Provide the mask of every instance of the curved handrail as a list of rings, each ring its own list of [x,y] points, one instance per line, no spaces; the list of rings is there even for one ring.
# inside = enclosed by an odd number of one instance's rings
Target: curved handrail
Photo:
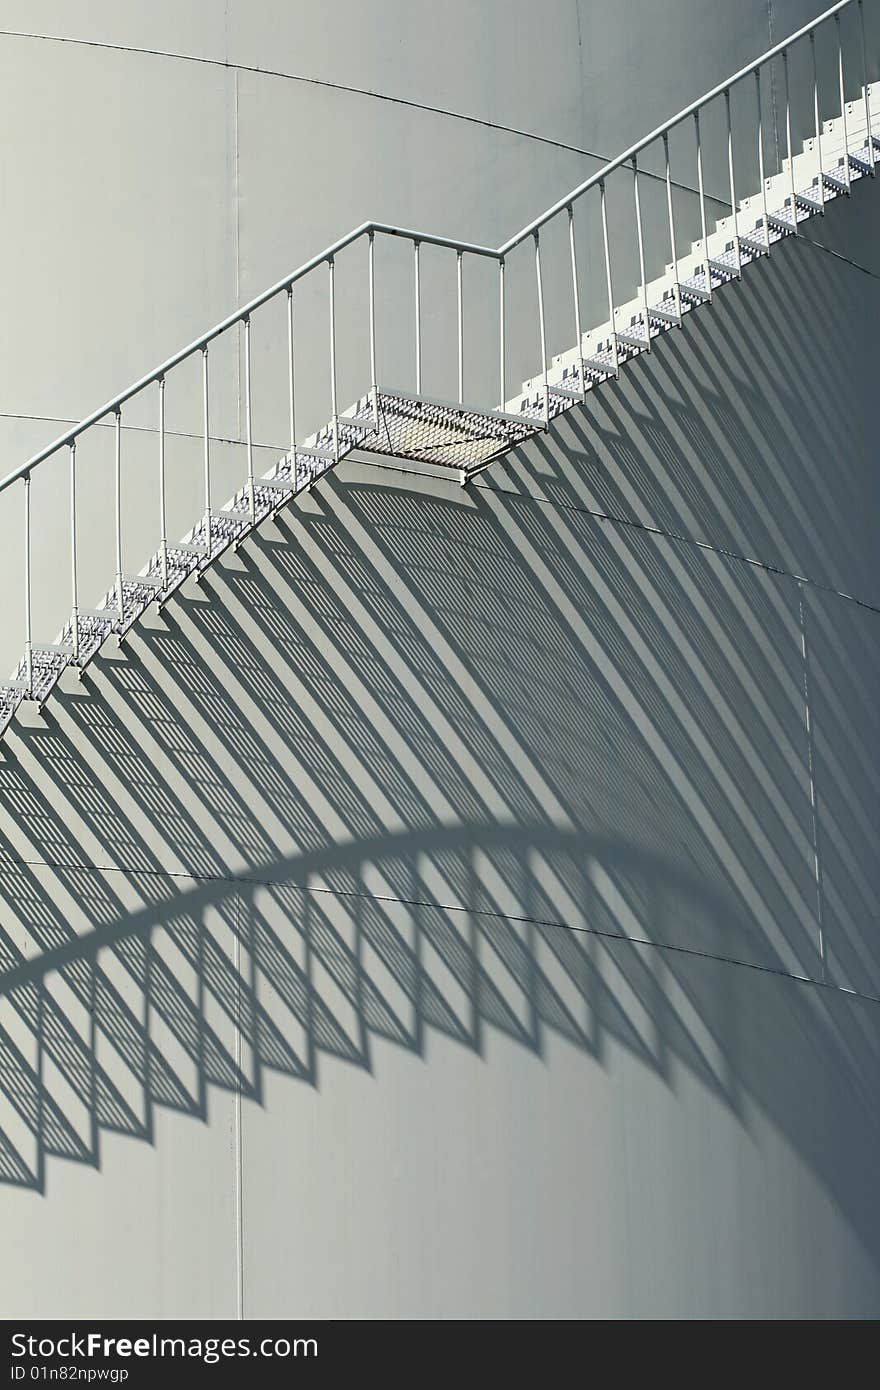
[[[804,37],[809,36],[829,19],[856,2],[861,7],[864,0],[838,0],[835,4],[680,111],[672,118],[614,158],[499,247],[490,247],[428,232],[422,232],[373,221],[363,223],[287,275],[170,357],[32,456],[0,480],[0,492],[29,474],[38,465],[62,448],[73,443],[81,433],[107,416],[118,413],[123,405],[150,384],[162,380],[167,373],[235,325],[246,321],[253,312],[277,295],[288,290],[299,280],[323,263],[330,263],[338,253],[362,237],[377,234],[407,239],[415,244],[432,244],[464,254],[477,255],[503,262],[508,254],[530,236],[536,236],[545,224],[564,211],[591,189],[602,184],[609,175],[634,159],[641,151],[712,101]]]

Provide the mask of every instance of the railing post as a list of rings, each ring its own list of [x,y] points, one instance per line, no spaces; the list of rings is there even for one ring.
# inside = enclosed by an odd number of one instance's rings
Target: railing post
[[[576,254],[576,244],[574,224],[573,206],[569,203],[568,212],[569,237],[572,281],[573,303],[576,339],[579,367],[579,389],[583,400],[585,396],[585,371],[583,355],[582,329]]]
[[[756,69],[757,128],[759,180],[761,189],[762,207],[762,222],[767,251],[769,255],[771,241],[768,214],[766,182],[763,143],[763,119],[761,81],[760,69]]]
[[[202,383],[203,405],[203,458],[205,513],[205,544],[209,557],[211,550],[211,506],[210,461],[209,406],[208,348],[206,344],[202,349]]]
[[[506,344],[505,321],[505,261],[503,255],[499,259],[499,362],[500,384],[500,401],[499,408],[504,411],[506,403]]]
[[[858,0],[863,85],[866,123],[866,142],[870,166],[871,176],[875,175],[875,155],[871,123],[870,98],[868,75],[867,50],[865,32],[863,0]]]
[[[368,268],[370,374],[374,421],[377,431],[379,427],[376,348],[375,295],[374,246],[374,233],[371,229],[368,235]]]
[[[847,193],[851,192],[850,167],[845,92],[843,54],[840,18],[839,13],[835,18],[838,55],[838,70],[839,92],[844,149],[844,156],[843,167]]]
[[[76,522],[76,443],[74,439],[69,446],[70,522],[71,546],[71,592],[72,598],[71,637],[74,663],[78,660],[79,650],[77,559]]]
[[[549,385],[543,291],[540,254],[540,240],[539,233],[537,229],[534,233],[535,249],[535,263],[542,369],[544,401],[544,417],[545,429],[549,428],[550,415],[549,410]]]
[[[815,40],[815,32],[811,31],[809,35],[813,75],[813,99],[814,121],[818,175],[818,195],[820,206],[820,211],[824,214],[825,195],[823,175],[823,168],[821,142],[821,126],[819,110],[818,81],[818,75]]]
[[[250,316],[246,314],[243,320],[244,336],[245,380],[246,452],[251,526],[256,524],[256,505],[253,452],[251,371],[250,332]]]
[[[619,361],[613,295],[612,278],[605,191],[605,184],[604,179],[599,181],[601,218],[603,241],[603,245],[610,330],[610,340],[614,374],[616,378],[619,374]]]
[[[125,614],[124,605],[121,492],[122,488],[121,475],[121,407],[115,409],[115,511],[116,535],[117,602],[120,620],[124,621]]]
[[[421,395],[421,329],[420,306],[420,242],[416,239],[413,244],[414,248],[414,294],[415,316],[415,356],[416,394]]]
[[[337,393],[336,347],[335,312],[335,262],[333,256],[328,261],[329,277],[330,359],[330,378],[332,419],[334,450],[334,461],[337,465],[339,461],[339,431]]]
[[[673,281],[676,310],[680,327],[682,316],[680,284],[678,274],[673,202],[669,150],[668,131],[663,136],[667,209],[670,244],[670,254],[674,280]]]
[[[707,226],[701,143],[701,136],[699,111],[695,111],[694,116],[695,128],[698,186],[701,226],[701,237],[703,249],[704,271],[708,296],[710,301],[712,296],[712,284],[708,253]]]
[[[158,429],[159,451],[159,499],[160,521],[160,555],[162,574],[163,590],[167,590],[169,579],[167,540],[165,454],[165,375],[158,378]]]
[[[728,163],[730,196],[734,235],[734,246],[736,262],[736,269],[738,278],[742,279],[742,268],[739,238],[737,203],[735,184],[730,89],[724,92],[727,127]]]
[[[640,205],[637,158],[635,155],[632,160],[634,200],[636,220],[637,240],[640,274],[642,306],[646,345],[646,350],[651,351],[650,320],[648,306],[643,230]]]
[[[294,300],[294,291],[292,283],[287,290],[288,377],[288,389],[291,477],[295,489],[297,482],[296,445],[295,375]]]
[[[457,322],[458,344],[458,398],[459,404],[463,404],[464,392],[464,358],[463,335],[463,288],[462,253],[459,249],[457,253]]]
[[[33,699],[33,657],[32,624],[31,565],[30,489],[31,483],[30,472],[24,474],[24,562],[25,650],[25,667],[28,698]]]
[[[790,82],[789,77],[788,52],[783,49],[782,55],[784,78],[786,143],[789,163],[790,192],[792,215],[793,233],[797,235],[797,208],[791,121]]]

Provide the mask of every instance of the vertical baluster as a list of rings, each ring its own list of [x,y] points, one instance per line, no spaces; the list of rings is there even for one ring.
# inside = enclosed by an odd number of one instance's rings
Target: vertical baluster
[[[579,366],[579,388],[582,399],[585,395],[585,369],[584,365],[579,288],[576,253],[576,244],[574,222],[573,207],[570,203],[567,210],[568,214],[569,240],[572,282],[573,305],[575,325],[576,344]]]
[[[23,480],[24,484],[24,597],[25,619],[25,666],[27,690],[27,697],[33,699],[34,690],[33,681],[32,603],[31,582],[31,520],[30,511],[31,503],[30,492],[31,480],[30,473],[26,473]]]
[[[421,394],[421,327],[420,304],[420,262],[419,243],[416,239],[413,244],[414,248],[414,293],[415,315],[415,361],[416,383],[416,395]]]
[[[71,590],[72,600],[71,623],[71,643],[73,651],[73,661],[77,663],[79,654],[78,590],[76,516],[76,443],[74,439],[69,445],[69,481],[71,560]]]
[[[770,247],[770,227],[768,217],[767,194],[763,142],[763,117],[761,79],[761,73],[759,68],[756,73],[757,127],[757,145],[759,176],[762,204],[762,220],[764,237],[768,254]]]
[[[158,380],[158,431],[159,453],[158,465],[159,471],[160,553],[163,587],[163,595],[167,590],[169,578],[167,539],[165,460],[165,376],[160,376]]]
[[[704,268],[706,287],[710,301],[712,294],[712,284],[708,253],[707,223],[702,158],[700,121],[699,110],[694,113],[696,144],[696,151],[699,199]]]
[[[539,325],[544,401],[544,419],[545,429],[549,427],[549,392],[548,369],[544,306],[540,251],[540,233],[536,229],[534,233],[535,249],[535,262]]]
[[[503,255],[499,260],[499,357],[500,399],[499,408],[504,411],[506,403],[506,344],[505,321],[505,261]]]
[[[124,602],[122,533],[122,515],[121,442],[121,408],[117,407],[115,411],[115,514],[116,536],[117,603],[120,620],[124,620],[125,615]]]
[[[202,384],[203,406],[203,463],[205,508],[204,531],[204,543],[209,556],[211,548],[211,505],[210,460],[209,407],[208,345],[202,347]]]
[[[374,423],[377,429],[379,424],[376,352],[375,290],[374,249],[374,233],[371,229],[368,235],[368,271],[369,293],[369,324],[371,389]]]
[[[246,431],[246,450],[249,500],[250,520],[253,526],[256,521],[256,501],[253,455],[252,414],[250,324],[250,315],[243,318],[245,369],[245,409]]]
[[[682,317],[681,294],[678,272],[671,173],[670,162],[668,132],[663,135],[666,193],[671,264],[673,272],[673,286],[676,312],[680,326]]]
[[[875,154],[872,131],[866,38],[865,31],[863,0],[858,0],[862,70],[866,126],[866,141],[872,178],[875,173]]]
[[[782,55],[784,78],[785,108],[786,143],[789,164],[791,211],[793,232],[797,235],[797,205],[791,118],[790,86],[788,56],[787,50],[783,50]]]
[[[728,162],[730,198],[733,226],[733,240],[737,277],[741,278],[742,270],[735,182],[730,88],[724,92],[727,128]]]
[[[295,490],[297,485],[296,434],[295,357],[294,292],[292,283],[287,290],[287,325],[288,347],[288,391],[291,480]]]
[[[809,35],[813,76],[813,107],[818,179],[817,187],[820,209],[824,214],[825,192],[824,188],[821,138],[821,126],[819,110],[818,77],[815,37],[815,32],[811,31]]]
[[[846,187],[849,194],[851,186],[846,104],[843,56],[840,16],[836,15],[835,19],[838,57],[838,73],[839,93],[844,150],[843,168]]]
[[[599,181],[602,233],[610,331],[610,344],[615,378],[619,373],[619,359],[615,321],[611,264],[606,205],[605,184],[604,180]]]
[[[458,398],[459,404],[463,403],[464,391],[464,358],[463,335],[463,288],[462,251],[457,251],[457,322],[458,344]]]
[[[646,348],[649,352],[652,348],[648,302],[643,230],[640,205],[637,158],[634,156],[632,160],[634,201],[641,289],[642,309]]]
[[[334,455],[334,462],[339,463],[339,429],[337,395],[336,342],[335,305],[335,262],[332,256],[329,260],[329,277],[330,379],[332,420]]]

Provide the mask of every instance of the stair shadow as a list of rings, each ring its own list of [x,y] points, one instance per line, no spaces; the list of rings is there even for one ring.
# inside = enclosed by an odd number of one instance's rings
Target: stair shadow
[[[561,1046],[609,1067],[622,1047],[674,1091],[691,1074],[749,1129],[760,1111],[796,1148],[878,1260],[876,1072],[880,1047],[876,1003],[779,977],[791,974],[880,996],[880,953],[871,863],[878,813],[870,671],[877,671],[876,616],[797,580],[651,531],[651,526],[755,555],[833,585],[861,575],[849,531],[865,477],[858,431],[833,488],[820,462],[835,433],[757,328],[762,269],[755,267],[757,291],[723,299],[711,338],[698,317],[564,422],[468,489],[349,466],[167,606],[162,617],[95,661],[80,692],[57,692],[40,727],[14,726],[0,768],[0,1089],[0,1182],[44,1192],[52,1157],[100,1167],[104,1131],[154,1143],[157,1105],[209,1122],[212,1094],[227,1090],[263,1104],[266,1070],[319,1087],[324,1058],[379,1072],[378,1049],[393,1046],[426,1058],[438,1036],[490,1059],[499,1037],[549,1061]],[[781,287],[761,306],[784,338],[801,274],[781,247]],[[864,383],[835,368],[844,414]],[[737,369],[732,383],[717,364],[717,342]]]
[[[215,1087],[262,1100],[265,1068],[319,1086],[322,1054],[371,1071],[378,1039],[426,1056],[434,1032],[485,1055],[495,1032],[542,1056],[557,1039],[602,1063],[622,1045],[673,1088],[685,1067],[749,1126],[754,1106],[766,1111],[816,1170],[872,1249],[878,1248],[870,1165],[862,1155],[843,1161],[833,1135],[878,1128],[868,1077],[880,1044],[869,1006],[790,982],[766,1018],[757,1007],[768,975],[709,963],[719,957],[817,977],[799,663],[790,649],[799,631],[792,582],[719,561],[715,570],[659,538],[609,536],[592,520],[488,488],[465,495],[339,480],[203,581],[203,595],[176,598],[157,627],[141,629],[120,661],[111,651],[91,668],[83,694],[59,694],[42,728],[17,728],[0,771],[0,804],[17,819],[19,841],[3,843],[3,1090],[31,1151],[3,1125],[2,1181],[43,1191],[50,1156],[99,1165],[103,1130],[151,1141],[156,1104],[206,1120]],[[826,1112],[817,1120],[817,1086],[828,1092]]]

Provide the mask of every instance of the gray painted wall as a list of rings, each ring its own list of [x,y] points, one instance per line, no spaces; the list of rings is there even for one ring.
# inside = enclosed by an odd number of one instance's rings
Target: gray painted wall
[[[350,463],[51,702],[42,719],[18,719],[0,764],[2,1113],[0,1309],[8,1315],[876,1315],[880,1302],[880,1238],[876,1210],[880,966],[877,852],[877,500],[871,378],[878,300],[875,188],[868,188],[658,346],[656,353],[466,492],[415,470]],[[91,41],[0,37],[8,142],[3,446],[11,464],[241,301],[369,214],[496,242],[597,166],[585,153],[609,155],[769,43],[810,17],[810,6],[554,5],[537,31],[534,6],[453,6],[439,34],[416,6],[330,6],[319,25],[292,6],[5,6],[3,27]],[[234,362],[217,432],[240,439]],[[196,482],[177,496],[183,530],[197,514]],[[59,530],[46,484],[46,573]],[[59,621],[57,586],[44,586],[42,621]],[[95,555],[95,595],[110,577]]]

